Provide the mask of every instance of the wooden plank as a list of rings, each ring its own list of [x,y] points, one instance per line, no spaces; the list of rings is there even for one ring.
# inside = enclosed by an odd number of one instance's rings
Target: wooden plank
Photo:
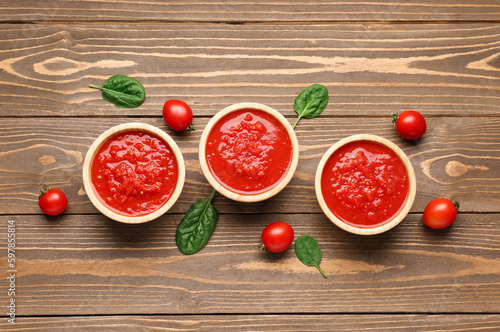
[[[329,147],[346,136],[362,133],[376,134],[394,141],[404,150],[411,160],[417,176],[417,195],[412,212],[422,212],[425,206],[431,199],[443,196],[460,202],[462,212],[499,212],[500,170],[497,166],[500,158],[500,118],[428,117],[428,129],[424,137],[416,143],[399,138],[388,115],[384,118],[331,118],[327,115],[314,119],[302,119],[296,129],[300,146],[300,161],[294,177],[288,186],[281,193],[267,201],[252,204],[236,203],[219,195],[214,199],[222,213],[252,213],[256,211],[270,213],[321,213],[314,191],[314,175],[320,159]],[[137,121],[149,123],[167,131],[174,138],[184,154],[187,172],[185,187],[178,202],[170,212],[183,213],[197,200],[208,196],[211,190],[201,171],[198,159],[199,138],[208,118],[195,118],[194,124],[196,131],[190,134],[175,133],[167,128],[162,118],[120,118],[116,119],[94,118],[20,119],[5,118],[0,122],[0,176],[2,180],[0,187],[0,214],[27,214],[40,213],[37,202],[40,188],[44,185],[62,188],[67,194],[70,203],[66,213],[97,213],[88,200],[82,185],[82,166],[84,157],[93,140],[107,129],[120,123]]]
[[[383,115],[406,109],[415,109],[429,115],[500,115],[498,63],[500,24],[440,24],[434,25],[408,24],[271,25],[254,26],[240,25],[54,25],[5,24],[0,26],[0,67],[1,73],[0,116],[32,117],[45,116],[159,116],[165,100],[173,98],[182,99],[192,106],[196,116],[211,116],[224,107],[234,103],[248,101],[265,103],[285,114],[292,115],[294,98],[307,86],[316,83],[327,85],[331,96],[329,109],[336,115]],[[113,74],[126,74],[140,80],[146,87],[147,99],[141,107],[134,109],[119,109],[102,100],[99,90],[87,88],[90,83],[101,84]]]
[[[431,230],[423,225],[420,214],[413,214],[390,232],[370,237],[356,236],[340,230],[319,214],[222,214],[207,246],[195,255],[182,255],[175,246],[175,230],[181,216],[169,216],[141,225],[118,224],[102,216],[64,216],[51,221],[39,215],[2,217],[4,226],[8,218],[16,222],[16,312],[19,316],[145,314],[290,313],[500,313],[500,262],[499,258],[500,222],[499,214],[461,214],[452,227],[444,230]],[[280,254],[258,251],[261,230],[269,223],[283,219],[294,228],[296,237],[302,234],[309,234],[317,239],[323,251],[322,267],[328,276],[327,280],[313,267],[305,266],[296,258],[292,247]],[[7,303],[7,290],[0,293],[0,302]],[[6,239],[7,226],[0,228],[0,237]],[[0,261],[8,261],[3,250]],[[0,276],[5,279],[7,273],[2,269]]]
[[[23,317],[18,319],[15,328],[4,322],[0,322],[0,328],[9,329],[9,331],[23,331],[23,329],[37,329],[37,331],[95,331],[97,327],[110,332],[135,332],[140,330],[211,331],[320,331],[357,331],[366,332],[391,331],[396,332],[419,331],[469,331],[496,332],[500,323],[500,315],[454,315],[308,315],[211,315],[189,316],[136,316],[76,317]]]
[[[41,0],[30,1],[28,6],[25,2],[2,0],[0,4],[1,12],[0,21],[12,22],[17,21],[66,21],[97,22],[101,21],[136,22],[146,21],[167,22],[281,22],[354,21],[358,20],[371,21],[375,20],[396,21],[469,21],[490,20],[497,21],[500,14],[500,5],[495,0],[459,1],[441,1],[437,3],[430,0],[424,1],[410,0],[403,2],[370,0],[366,1],[328,1],[324,0],[314,1],[275,1],[271,2],[262,0],[246,1],[221,1],[215,2],[207,0],[189,1],[164,1],[156,0],[141,2],[132,0],[116,1],[99,1],[97,6],[95,1],[78,1],[60,0],[51,4]]]
[[[7,219],[16,221],[16,326],[0,321],[0,330],[104,330],[109,331],[172,330],[409,331],[497,331],[500,324],[499,187],[499,69],[500,3],[494,0],[422,1],[287,1],[129,1],[38,0],[26,2],[0,0],[0,179],[1,238],[7,239]],[[197,146],[203,126],[214,113],[230,104],[243,101],[259,101],[280,110],[293,123],[293,99],[305,86],[322,82],[331,92],[330,107],[321,118],[300,122],[297,132],[301,146],[301,160],[295,177],[282,194],[260,204],[236,204],[218,195],[214,202],[222,213],[209,245],[195,256],[184,256],[175,248],[175,228],[190,204],[211,192],[198,166]],[[188,182],[178,204],[166,216],[145,225],[123,225],[103,217],[89,203],[81,184],[81,163],[92,140],[113,124],[134,121],[148,122],[168,131],[161,118],[161,107],[167,98],[185,99],[193,108],[198,131],[188,135],[172,133],[187,158]],[[394,231],[371,237],[358,237],[339,230],[326,219],[314,198],[313,175],[321,154],[334,142],[350,134],[368,132],[387,137],[402,147],[412,159],[419,183],[416,202],[409,216]],[[262,228],[276,219],[289,222],[298,234],[310,234],[319,240],[323,251],[322,267],[330,276],[325,280],[315,269],[301,265],[291,249],[278,255],[257,251]],[[87,87],[117,73],[134,76],[144,83],[149,97],[139,109],[122,110],[102,101],[98,92]],[[452,228],[436,231],[422,226],[422,212],[426,203],[439,195],[462,202],[461,212]],[[422,140],[412,143],[399,138],[390,124],[389,114],[406,109],[417,109],[428,118],[429,130]],[[42,215],[37,206],[37,192],[42,183],[64,188],[71,200],[66,214],[53,218]],[[3,284],[0,301],[8,304],[7,288]],[[7,278],[7,268],[2,268],[0,278]],[[8,261],[4,250],[0,260]]]

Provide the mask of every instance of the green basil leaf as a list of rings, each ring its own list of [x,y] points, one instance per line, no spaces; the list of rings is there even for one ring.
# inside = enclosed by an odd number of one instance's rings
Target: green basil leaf
[[[145,99],[145,90],[142,84],[135,79],[124,75],[115,75],[106,80],[103,86],[99,86],[91,84],[89,87],[102,90],[102,98],[120,108],[135,108],[141,106]]]
[[[322,258],[322,254],[321,249],[317,241],[312,237],[308,235],[302,235],[296,239],[295,244],[295,252],[298,259],[304,264],[308,266],[315,266],[322,274],[325,278],[327,277],[323,270],[319,266]]]
[[[209,198],[200,200],[194,203],[188,210],[178,226],[176,233],[176,245],[183,254],[193,254],[205,247],[211,236],[215,228],[218,217],[218,210],[210,203],[215,193],[214,189]]]
[[[294,109],[298,116],[296,121],[293,126],[294,128],[302,117],[309,118],[313,118],[319,115],[323,112],[329,101],[329,96],[328,91],[326,87],[320,84],[313,84],[305,89],[296,97],[294,105]]]

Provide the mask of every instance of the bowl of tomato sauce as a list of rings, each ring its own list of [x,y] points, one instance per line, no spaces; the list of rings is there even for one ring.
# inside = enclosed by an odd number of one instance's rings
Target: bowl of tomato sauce
[[[346,231],[361,235],[374,235],[390,230],[401,222],[409,212],[414,200],[416,192],[416,180],[414,170],[408,157],[397,145],[386,139],[375,135],[361,134],[347,137],[339,141],[328,149],[321,159],[316,172],[315,181],[315,190],[318,201],[325,215],[336,225]]]
[[[258,202],[269,198],[275,195],[285,188],[293,176],[298,163],[299,149],[297,138],[291,125],[282,114],[267,105],[247,102],[231,105],[218,112],[207,124],[201,136],[199,148],[199,159],[203,173],[207,180],[219,193],[233,200],[243,202]]]
[[[169,210],[177,200],[183,188],[185,177],[185,165],[181,151],[173,139],[163,131],[156,127],[142,123],[128,123],[118,125],[107,130],[96,139],[88,150],[83,167],[83,181],[85,190],[92,204],[102,213],[110,218],[123,223],[136,224],[150,221],[159,217]]]

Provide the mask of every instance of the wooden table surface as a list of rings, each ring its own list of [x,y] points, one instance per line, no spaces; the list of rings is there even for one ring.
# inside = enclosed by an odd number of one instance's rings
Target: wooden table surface
[[[159,331],[163,330],[302,331],[500,331],[500,0],[415,1],[217,1],[77,1],[0,1],[0,6],[0,213],[1,275],[2,331]],[[264,103],[280,111],[292,124],[296,118],[292,107],[297,94],[314,82],[327,86],[331,101],[320,118],[302,120],[295,130],[300,144],[300,160],[294,178],[280,194],[264,202],[251,204],[237,203],[217,194],[213,201],[221,215],[209,244],[197,254],[186,256],[175,245],[175,229],[190,205],[212,192],[200,169],[197,146],[204,126],[217,111],[236,102]],[[167,214],[152,222],[136,226],[117,223],[101,215],[89,201],[82,184],[82,162],[93,140],[113,125],[135,121],[149,123],[166,131],[178,143],[186,160],[186,183],[178,202]],[[383,136],[400,146],[410,158],[418,179],[416,200],[409,214],[397,228],[380,235],[365,237],[351,235],[333,225],[322,212],[314,194],[314,172],[323,153],[338,140],[358,132]],[[290,223],[297,233],[315,236],[323,251],[322,267],[329,277],[325,280],[316,269],[299,263],[292,248],[280,254],[258,251],[261,231],[268,223],[280,220]],[[114,73],[132,76],[144,84],[147,96],[144,105],[134,109],[119,109],[101,99],[99,91],[88,88],[88,84],[101,84]],[[459,201],[462,207],[455,223],[445,230],[431,230],[421,223],[425,204],[439,196]],[[195,132],[178,134],[165,127],[161,111],[164,101],[174,98],[183,100],[193,107]],[[429,127],[423,139],[413,142],[400,138],[392,125],[391,113],[414,109],[425,115]],[[39,190],[43,185],[64,189],[70,205],[60,217],[46,217],[37,206]],[[8,222],[15,223],[15,297],[9,295]],[[10,324],[6,307],[15,298],[15,324]]]

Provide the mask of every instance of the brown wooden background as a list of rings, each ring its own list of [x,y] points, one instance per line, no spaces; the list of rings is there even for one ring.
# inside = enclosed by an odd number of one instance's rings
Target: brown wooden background
[[[499,331],[500,319],[500,1],[196,1],[4,1],[0,1],[0,276],[7,278],[7,220],[15,220],[17,267],[16,293],[17,325],[8,324],[6,314],[0,322],[0,330],[85,331],[200,330],[299,331]],[[314,82],[324,84],[330,91],[330,102],[324,113],[314,120],[302,119],[297,128],[301,156],[296,175],[284,191],[268,201],[255,204],[238,204],[219,195],[213,200],[221,214],[214,234],[206,248],[193,256],[183,256],[175,246],[175,229],[190,204],[209,195],[211,189],[201,173],[196,149],[205,124],[217,111],[233,103],[250,101],[268,104],[294,122],[293,102],[297,93]],[[186,158],[187,182],[175,207],[160,219],[140,226],[122,225],[103,217],[90,203],[82,187],[82,161],[93,140],[110,126],[131,121],[147,122],[165,130],[176,140]],[[409,216],[396,228],[387,233],[370,237],[354,236],[334,227],[322,213],[314,195],[314,172],[323,153],[337,140],[355,133],[373,133],[394,141],[409,155],[418,179],[417,197]],[[292,248],[278,255],[258,251],[261,230],[269,223],[280,220],[291,223],[297,235],[310,234],[318,240],[323,250],[322,266],[329,278],[297,261]],[[124,110],[102,101],[100,93],[87,87],[91,83],[100,84],[113,74],[126,74],[143,82],[148,98],[140,108]],[[421,222],[424,205],[437,196],[459,201],[462,209],[453,227],[438,231],[425,228]],[[166,127],[161,116],[162,103],[171,98],[182,99],[193,107],[195,133],[177,134]],[[392,126],[390,114],[408,109],[418,110],[427,118],[428,132],[415,143],[400,139]],[[46,217],[37,206],[40,186],[62,187],[71,203],[60,217]],[[4,281],[0,293],[2,307],[8,305],[7,285]]]

